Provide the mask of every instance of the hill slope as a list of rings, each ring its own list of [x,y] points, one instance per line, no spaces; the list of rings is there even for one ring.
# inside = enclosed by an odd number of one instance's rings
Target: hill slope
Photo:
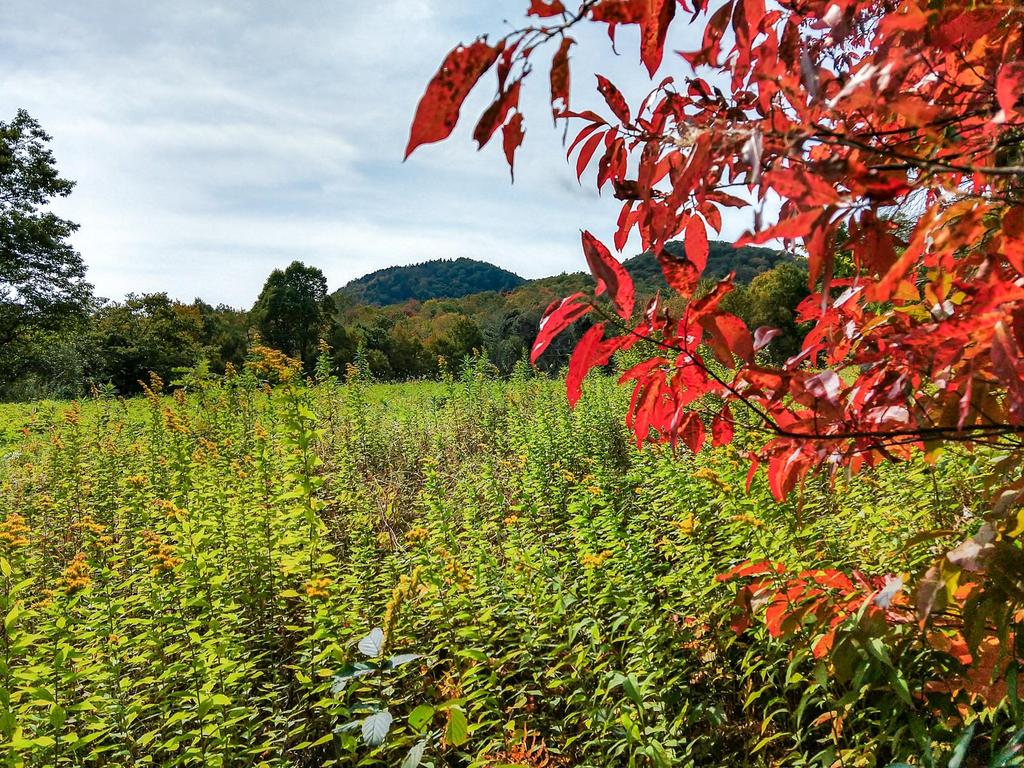
[[[381,306],[401,303],[411,300],[424,301],[439,298],[455,298],[489,291],[502,292],[511,290],[526,282],[522,277],[489,263],[466,258],[451,260],[434,260],[411,265],[384,268],[352,281],[341,288],[337,293],[348,297],[356,302]]]

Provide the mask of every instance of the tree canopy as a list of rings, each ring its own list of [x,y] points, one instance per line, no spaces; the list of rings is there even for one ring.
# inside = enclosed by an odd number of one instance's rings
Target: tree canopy
[[[331,316],[331,303],[328,297],[326,277],[320,269],[294,261],[284,270],[274,270],[268,278],[253,309],[258,328],[264,340],[274,347],[301,360],[308,366],[312,365],[318,340],[324,336]]]

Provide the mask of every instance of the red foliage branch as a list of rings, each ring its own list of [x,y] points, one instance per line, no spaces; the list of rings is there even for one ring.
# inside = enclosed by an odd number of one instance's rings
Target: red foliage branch
[[[632,281],[598,238],[584,233],[584,250],[597,283],[593,299],[578,294],[550,307],[533,350],[534,358],[575,319],[597,310],[606,320],[585,336],[573,357],[569,387],[574,402],[586,370],[640,339],[653,345],[657,355],[622,375],[634,388],[627,420],[639,442],[659,440],[701,449],[705,436],[696,403],[722,403],[711,424],[716,445],[732,440],[732,415],[742,404],[768,432],[753,461],[766,467],[772,493],[781,500],[812,471],[855,470],[949,441],[992,444],[1020,457],[1024,418],[1024,6],[1015,0],[778,0],[588,0],[571,4],[533,1],[529,10],[542,23],[511,33],[493,47],[482,40],[452,52],[428,89],[414,122],[409,148],[448,136],[469,89],[490,69],[497,69],[498,92],[479,133],[484,140],[506,118],[522,141],[518,90],[543,44],[554,43],[550,98],[557,117],[583,123],[569,150],[581,175],[596,163],[598,188],[610,184],[623,205],[612,240],[620,251],[633,230],[657,258],[670,288],[688,301],[680,312],[670,312],[660,298],[634,313]],[[808,254],[811,296],[799,306],[799,320],[812,324],[799,353],[780,365],[767,365],[757,353],[772,340],[772,328],[751,329],[720,305],[733,286],[731,276],[702,293],[709,230],[720,231],[726,209],[751,211],[754,227],[737,243],[798,242]],[[673,24],[692,24],[703,31],[701,46],[669,58],[682,75],[664,78],[636,107],[604,76],[596,81],[609,113],[575,112],[569,106],[571,28],[587,23],[605,26],[612,40],[620,24],[640,29],[640,61],[653,77],[662,65],[667,32]],[[1020,488],[989,530],[997,544],[1017,540],[1022,525],[1006,511],[1018,507]],[[764,222],[765,202],[783,200],[777,221]],[[683,236],[685,256],[672,256],[665,244]],[[841,246],[852,262],[840,277],[835,260]],[[607,313],[596,299],[606,292],[615,310]]]

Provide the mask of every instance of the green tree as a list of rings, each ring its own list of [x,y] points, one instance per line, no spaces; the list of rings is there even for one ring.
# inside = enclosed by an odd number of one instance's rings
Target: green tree
[[[245,359],[248,346],[249,317],[247,312],[234,309],[223,304],[214,307],[198,298],[192,304],[201,319],[203,330],[201,341],[212,370],[216,373],[223,373],[229,363],[237,369],[241,367]]]
[[[203,356],[204,350],[201,341],[204,331],[203,322],[198,308],[171,300],[164,292],[139,296],[129,295],[124,302],[108,304],[96,312],[94,329],[101,362],[96,376],[99,380],[111,382],[122,394],[139,391],[138,381],[148,379],[149,372],[155,372],[165,381],[170,381],[176,368],[194,366]]]
[[[317,345],[319,338],[330,335],[333,307],[327,293],[327,280],[320,269],[294,261],[284,270],[274,270],[268,278],[253,309],[253,316],[261,335],[266,343],[293,357],[300,358],[310,370],[315,361]]]
[[[432,334],[426,345],[433,358],[444,357],[451,367],[457,367],[467,355],[484,348],[483,338],[477,324],[470,318],[462,314],[451,313],[438,316],[432,323]]]
[[[75,183],[59,176],[52,151],[47,146],[51,138],[25,110],[20,110],[10,123],[0,122],[0,384],[7,383],[21,375],[33,365],[34,336],[64,328],[84,320],[91,301],[91,286],[84,280],[85,268],[80,255],[68,241],[79,226],[44,209],[53,199],[69,195]]]
[[[803,261],[783,261],[771,269],[756,276],[748,285],[739,287],[723,300],[722,307],[741,317],[751,330],[764,326],[776,329],[781,332],[768,346],[768,352],[774,359],[783,360],[798,352],[803,336],[796,321],[796,307],[808,294],[808,274]]]

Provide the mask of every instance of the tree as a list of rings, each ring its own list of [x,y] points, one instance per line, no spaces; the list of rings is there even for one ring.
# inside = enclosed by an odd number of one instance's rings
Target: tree
[[[95,312],[94,332],[101,367],[93,375],[99,382],[111,382],[123,395],[140,391],[139,381],[148,381],[150,372],[156,373],[165,383],[172,380],[175,369],[194,366],[202,358],[204,350],[201,341],[205,330],[198,306],[173,301],[164,293],[129,295],[124,302],[109,303]]]
[[[583,124],[570,148],[579,175],[593,167],[598,189],[609,186],[623,205],[611,239],[620,252],[633,230],[654,253],[671,288],[686,301],[677,311],[658,298],[638,312],[631,277],[602,241],[583,232],[582,249],[596,282],[592,297],[579,292],[549,306],[532,351],[535,360],[570,325],[585,316],[597,320],[577,344],[568,369],[569,399],[576,402],[586,372],[637,344],[652,355],[624,375],[634,392],[626,419],[637,440],[683,444],[693,451],[733,441],[735,415],[750,416],[763,438],[751,455],[752,473],[764,465],[772,492],[781,501],[815,472],[852,471],[921,450],[933,455],[949,442],[984,448],[1002,461],[993,489],[993,512],[975,538],[937,560],[917,583],[917,605],[922,622],[944,606],[964,617],[964,632],[973,643],[994,630],[1005,646],[1024,597],[1022,442],[1024,417],[1024,7],[1016,0],[639,0],[531,0],[528,13],[540,20],[493,43],[485,37],[450,51],[417,107],[406,152],[450,136],[467,94],[488,70],[496,72],[496,96],[473,130],[481,147],[500,129],[509,165],[524,138],[520,91],[546,44],[554,47],[549,89],[555,118]],[[797,355],[771,366],[757,354],[778,332],[768,326],[752,329],[722,305],[734,281],[726,276],[707,295],[694,295],[709,258],[708,231],[720,231],[724,210],[750,213],[754,225],[737,245],[782,241],[801,244],[808,257],[808,296],[799,307],[798,320],[810,324]],[[597,88],[608,108],[604,113],[570,110],[570,33],[579,25],[596,24],[614,37],[621,25],[639,29],[641,63],[652,78],[661,76],[667,32],[682,16],[686,12],[703,42],[671,61],[675,70],[634,106],[608,79],[597,74]],[[834,270],[838,241],[852,258],[851,275],[838,276]],[[781,215],[766,221],[764,203],[782,198]],[[682,235],[685,253],[673,255],[665,245]],[[716,411],[705,421],[700,411],[713,403]]]
[[[25,110],[20,110],[10,123],[0,122],[0,351],[0,382],[11,381],[32,364],[31,343],[33,334],[60,329],[85,318],[91,299],[91,286],[84,281],[85,268],[81,258],[68,241],[79,226],[44,209],[54,198],[69,196],[75,183],[59,176],[52,151],[47,146],[51,138]]]
[[[212,369],[216,373],[223,373],[229,364],[240,370],[244,362],[248,346],[248,313],[220,304],[216,308],[197,298],[192,305],[200,318],[203,329],[201,340]]]
[[[327,280],[320,269],[294,261],[284,271],[274,270],[268,278],[253,309],[254,319],[265,342],[293,357],[300,359],[310,370],[315,361],[317,343],[322,336],[329,333],[333,307],[327,293]]]
[[[748,327],[768,327],[780,332],[769,343],[766,349],[775,361],[782,361],[799,352],[802,339],[796,317],[796,309],[807,296],[808,275],[803,265],[788,261],[780,263],[773,268],[756,276],[745,286],[737,286],[722,299],[721,307],[725,310],[739,316]]]

